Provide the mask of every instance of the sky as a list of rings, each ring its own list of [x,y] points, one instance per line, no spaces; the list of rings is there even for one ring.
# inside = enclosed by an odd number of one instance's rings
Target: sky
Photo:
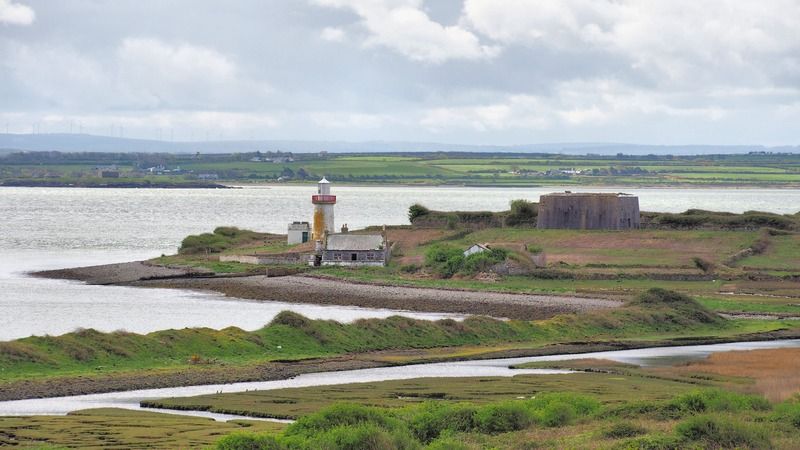
[[[83,133],[163,140],[272,139],[367,141],[374,140],[506,145],[563,142],[609,142],[664,145],[725,144],[799,145],[800,141],[800,0],[225,0],[0,0],[0,133]]]

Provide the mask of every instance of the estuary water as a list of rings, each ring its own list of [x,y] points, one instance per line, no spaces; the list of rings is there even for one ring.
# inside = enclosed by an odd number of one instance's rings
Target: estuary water
[[[570,373],[564,370],[534,369],[511,369],[510,366],[534,361],[559,361],[588,358],[604,359],[645,366],[671,365],[679,362],[700,359],[716,352],[777,348],[800,347],[800,340],[784,340],[780,341],[746,342],[706,345],[669,347],[559,355],[434,363],[404,366],[401,371],[396,367],[391,367],[303,374],[294,378],[281,380],[156,389],[0,402],[0,415],[62,415],[72,411],[91,408],[109,408],[140,409],[139,404],[143,400],[259,390],[306,387],[420,378],[513,376],[522,374],[541,375]],[[242,417],[222,415],[198,411],[172,411],[177,414],[205,416],[221,420]],[[170,412],[159,408],[159,412]]]
[[[239,300],[209,293],[88,285],[67,281],[38,279],[24,275],[30,271],[128,261],[174,252],[185,235],[209,231],[221,225],[284,233],[287,222],[311,219],[310,197],[316,186],[285,186],[281,185],[212,190],[165,189],[0,188],[0,340],[45,334],[58,335],[80,327],[111,331],[122,329],[137,332],[193,326],[259,328],[281,310],[289,309],[314,318],[348,321],[366,317],[384,317],[396,313],[433,320],[448,315],[346,307],[325,307]],[[541,194],[564,189],[552,188],[382,187],[332,186],[338,201],[335,212],[337,226],[347,222],[351,229],[378,224],[405,224],[408,206],[417,202],[441,210],[506,210],[511,200],[521,198],[536,200]],[[736,212],[756,210],[784,213],[800,211],[800,190],[728,189],[589,189],[567,188],[576,191],[628,192],[639,195],[642,210],[675,211],[697,208]]]

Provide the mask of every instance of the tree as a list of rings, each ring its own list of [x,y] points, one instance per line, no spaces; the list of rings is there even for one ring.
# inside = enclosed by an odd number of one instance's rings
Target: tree
[[[286,178],[293,178],[295,174],[293,170],[292,169],[288,167],[284,167],[281,173],[281,177]]]
[[[429,214],[430,210],[424,206],[418,203],[415,203],[409,207],[408,217],[410,222],[414,223],[412,222],[417,218]]]

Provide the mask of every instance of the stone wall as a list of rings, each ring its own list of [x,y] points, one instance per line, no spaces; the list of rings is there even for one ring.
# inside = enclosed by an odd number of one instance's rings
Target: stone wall
[[[541,196],[538,211],[537,227],[541,229],[604,229],[615,230],[640,228],[640,215],[638,198],[634,196],[616,194],[596,193],[558,193]]]
[[[309,255],[304,253],[284,253],[286,254],[262,255],[220,255],[219,258],[220,262],[237,262],[251,264],[277,265],[296,264],[307,264],[309,259]]]

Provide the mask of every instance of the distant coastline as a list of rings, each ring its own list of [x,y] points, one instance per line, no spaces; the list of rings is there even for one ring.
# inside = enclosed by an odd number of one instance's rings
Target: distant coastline
[[[0,180],[0,187],[58,187],[81,188],[147,188],[168,189],[172,188],[179,189],[234,189],[236,187],[215,183],[189,181],[181,182],[145,182],[127,181],[116,183],[108,183],[88,181],[70,182],[55,180]]]

